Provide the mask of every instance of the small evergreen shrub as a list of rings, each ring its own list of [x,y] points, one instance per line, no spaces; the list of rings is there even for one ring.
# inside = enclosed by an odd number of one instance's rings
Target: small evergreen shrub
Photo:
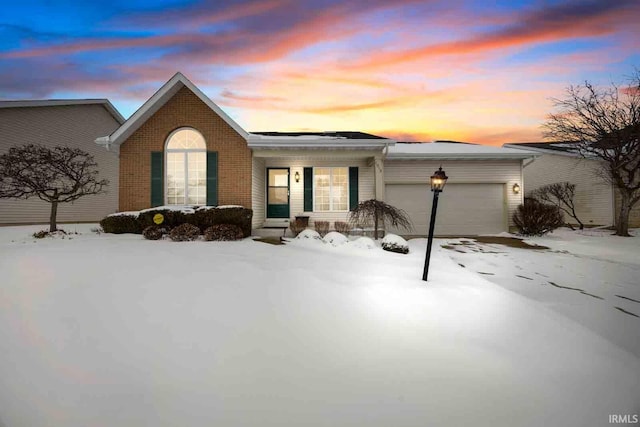
[[[230,224],[237,225],[242,231],[244,237],[249,237],[251,234],[251,226],[253,210],[242,207],[231,207],[227,208],[202,208],[195,211],[193,222],[203,231],[214,225],[225,224]]]
[[[525,198],[524,204],[519,205],[516,211],[513,215],[513,220],[518,230],[518,234],[526,236],[541,236],[550,232],[563,225],[564,221],[563,216],[559,208],[555,206],[542,203],[535,199],[531,198]]]
[[[48,230],[40,230],[40,231],[33,233],[33,235],[32,236],[37,239],[41,239],[49,236],[50,235]]]
[[[294,237],[298,236],[299,233],[306,229],[307,224],[305,224],[305,220],[297,219],[291,222],[289,227],[293,233]]]
[[[106,234],[107,233],[119,234],[128,233],[141,234],[142,229],[136,217],[131,215],[112,215],[106,217],[100,221],[100,225]]]
[[[336,231],[342,234],[346,235],[350,232],[351,228],[349,224],[347,222],[341,221],[335,221],[334,223],[334,227]]]
[[[324,237],[329,231],[329,222],[327,221],[315,221],[314,223],[314,227],[315,229],[321,237]]]
[[[348,242],[348,238],[344,235],[340,233],[333,231],[328,233],[322,238],[324,242],[332,245],[333,246],[339,246],[344,244]]]
[[[304,239],[321,240],[321,236],[315,231],[310,229],[306,229],[301,232],[300,232],[296,238],[297,239]]]
[[[231,241],[240,240],[244,237],[242,229],[238,226],[234,224],[218,224],[207,228],[204,232],[204,237],[206,241]]]
[[[382,240],[381,246],[383,250],[404,254],[409,254],[409,247],[407,241],[403,238],[397,235],[393,234],[387,234]]]
[[[167,232],[167,228],[157,225],[152,225],[147,227],[143,230],[142,234],[145,239],[152,240],[160,240]]]
[[[169,230],[179,225],[186,223],[195,223],[194,214],[186,213],[176,210],[162,209],[143,211],[139,213],[138,220],[140,229],[143,230],[150,226],[158,225]],[[156,214],[162,214],[164,218],[162,224],[155,224],[153,219]]]
[[[172,241],[190,241],[197,240],[200,234],[200,228],[192,224],[186,223],[177,226],[170,231],[169,236]]]

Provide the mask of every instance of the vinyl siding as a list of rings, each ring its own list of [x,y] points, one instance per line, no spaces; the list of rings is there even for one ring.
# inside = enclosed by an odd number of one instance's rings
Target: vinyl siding
[[[265,167],[265,161],[261,158],[253,157],[252,162],[252,201],[253,211],[252,228],[258,228],[263,225],[265,216],[265,194],[266,190],[265,183],[265,176],[266,172]]]
[[[33,143],[49,146],[67,146],[81,149],[93,155],[98,165],[99,177],[108,179],[110,183],[106,194],[87,196],[73,202],[60,204],[58,208],[57,221],[62,222],[86,222],[97,221],[118,209],[118,153],[108,151],[94,143],[95,138],[110,134],[119,124],[102,105],[71,105],[69,106],[9,108],[0,108],[0,153],[4,153],[11,147]],[[34,197],[26,200],[0,199],[0,224],[35,223],[48,223],[51,205]]]
[[[495,160],[445,160],[441,161],[421,160],[386,160],[384,164],[384,175],[386,184],[429,183],[431,174],[441,166],[449,177],[447,185],[452,184],[462,184],[485,183],[504,184],[506,193],[505,202],[507,211],[508,227],[514,227],[512,216],[518,206],[523,200],[522,191],[517,195],[511,190],[514,184],[518,184],[523,187],[521,160],[507,160],[503,161]],[[468,209],[470,213],[474,210],[474,206],[461,206],[461,209]]]
[[[545,154],[524,168],[525,192],[529,192],[544,185],[565,181],[571,182],[576,185],[575,203],[577,215],[585,225],[613,225],[613,195],[611,185],[605,182],[596,172],[599,167],[599,162],[595,160],[590,160],[567,156],[550,154]],[[565,215],[565,219],[574,223],[575,221]]]
[[[332,229],[334,221],[348,221],[349,213],[344,211],[338,212],[304,212],[304,191],[303,180],[304,174],[303,167],[344,167],[355,166],[359,167],[359,172],[358,189],[360,201],[371,199],[375,197],[374,178],[374,174],[373,167],[368,165],[369,161],[365,158],[356,158],[350,159],[342,157],[338,158],[316,157],[265,158],[265,167],[289,167],[291,180],[290,189],[290,210],[292,218],[298,215],[306,215],[310,216],[310,225],[313,226],[313,221],[329,221]],[[300,182],[296,183],[294,177],[297,171],[300,175]],[[254,222],[257,211],[254,207]],[[262,211],[262,218],[264,218],[264,211]],[[263,179],[263,189],[264,187],[264,177]]]

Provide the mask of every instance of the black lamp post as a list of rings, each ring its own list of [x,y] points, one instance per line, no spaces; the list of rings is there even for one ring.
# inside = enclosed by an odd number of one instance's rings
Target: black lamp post
[[[437,208],[439,195],[443,190],[448,178],[440,166],[439,168],[430,178],[431,184],[431,190],[434,194],[431,214],[427,248],[422,280],[427,281],[432,245],[434,230]]]

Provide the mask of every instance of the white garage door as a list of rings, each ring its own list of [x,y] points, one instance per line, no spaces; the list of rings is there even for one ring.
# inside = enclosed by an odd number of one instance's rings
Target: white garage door
[[[498,233],[506,230],[505,206],[504,201],[504,184],[447,184],[444,191],[440,194],[436,218],[435,235],[472,235]],[[433,195],[428,185],[420,184],[386,184],[386,202],[407,212],[412,220],[414,228],[412,232],[401,230],[389,230],[394,233],[403,234],[427,235],[428,231]]]

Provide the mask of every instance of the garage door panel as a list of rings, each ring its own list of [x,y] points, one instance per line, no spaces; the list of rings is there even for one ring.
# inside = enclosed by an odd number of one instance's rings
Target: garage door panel
[[[448,184],[439,198],[439,204],[436,219],[436,235],[465,235],[498,233],[506,230],[505,220],[504,189],[504,184]],[[386,189],[386,195],[387,203],[406,211],[413,223],[414,228],[411,233],[401,230],[389,230],[393,233],[427,235],[433,195],[428,185],[418,184],[387,184]]]

